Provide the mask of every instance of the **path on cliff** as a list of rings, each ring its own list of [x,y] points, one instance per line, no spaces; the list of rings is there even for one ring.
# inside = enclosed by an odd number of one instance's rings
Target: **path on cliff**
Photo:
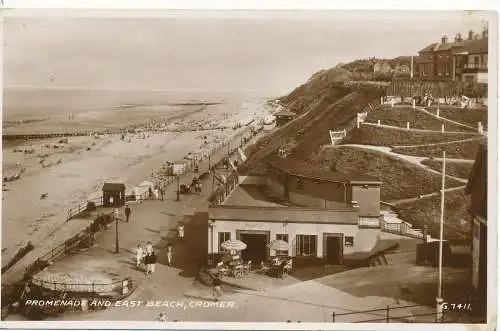
[[[408,155],[400,154],[391,151],[391,147],[379,146],[368,145],[354,144],[346,144],[342,145],[338,145],[334,147],[338,148],[347,147],[351,147],[361,149],[376,151],[383,153],[394,158],[400,159],[404,161],[409,162],[417,166],[430,172],[441,176],[441,172],[433,169],[421,163],[424,160],[429,158],[425,157],[420,157]],[[463,183],[467,183],[467,180],[449,175],[445,176],[449,178]]]

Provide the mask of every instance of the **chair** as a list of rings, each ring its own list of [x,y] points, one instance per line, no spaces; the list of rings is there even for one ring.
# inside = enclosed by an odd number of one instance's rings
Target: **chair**
[[[222,276],[227,276],[229,272],[229,268],[226,265],[225,266],[223,262],[219,262],[218,264],[217,262],[217,269],[218,273]]]
[[[244,274],[244,266],[242,265],[235,265],[233,269],[233,276],[236,278],[242,277]]]
[[[243,270],[245,274],[249,274],[250,270],[251,270],[252,262],[253,261],[249,261],[243,266]]]
[[[266,274],[269,272],[270,268],[268,265],[266,265],[262,260],[261,265],[261,270],[260,268],[261,273]]]
[[[284,271],[287,275],[288,274],[293,270],[293,260],[291,259],[290,258],[287,262],[286,267],[285,265]]]

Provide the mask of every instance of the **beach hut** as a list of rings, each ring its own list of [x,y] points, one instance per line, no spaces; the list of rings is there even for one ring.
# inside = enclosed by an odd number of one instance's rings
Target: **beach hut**
[[[102,190],[103,192],[103,205],[106,207],[122,207],[125,203],[125,185],[122,183],[105,183]]]

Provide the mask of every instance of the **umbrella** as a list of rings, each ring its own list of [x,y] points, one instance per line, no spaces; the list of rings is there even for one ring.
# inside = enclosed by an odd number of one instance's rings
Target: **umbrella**
[[[289,245],[286,241],[280,240],[274,240],[267,244],[268,249],[275,250],[286,251],[289,249]]]
[[[239,251],[243,250],[247,248],[247,245],[243,242],[239,240],[230,240],[226,241],[221,244],[221,248],[228,250],[232,250]]]

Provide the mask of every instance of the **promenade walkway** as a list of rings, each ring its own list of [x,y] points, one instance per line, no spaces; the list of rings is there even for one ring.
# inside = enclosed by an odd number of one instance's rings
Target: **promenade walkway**
[[[156,241],[170,223],[177,223],[183,214],[193,214],[193,209],[201,203],[202,208],[208,206],[207,198],[211,193],[212,180],[211,176],[202,183],[204,191],[199,195],[182,196],[179,202],[175,201],[177,188],[174,181],[168,188],[166,194],[166,201],[149,201],[143,204],[132,204],[132,219],[137,218],[141,222],[119,223],[120,235],[120,246],[130,254],[139,241]],[[2,276],[2,285],[8,285],[13,284],[21,280],[27,267],[52,249],[85,229],[91,224],[91,219],[75,218],[63,224],[40,243],[36,244],[34,249],[19,261]],[[245,129],[234,136],[228,147],[216,151],[211,157],[210,162],[212,166],[227,156],[228,151],[240,145],[242,137],[248,135],[250,129]],[[115,234],[113,224],[108,230],[98,235],[96,243],[99,247],[110,252],[114,251]],[[180,183],[190,183],[193,176],[193,172],[188,172],[180,177]],[[209,160],[205,159],[199,163],[199,172],[207,171]],[[259,135],[248,141],[247,145],[254,142]]]

